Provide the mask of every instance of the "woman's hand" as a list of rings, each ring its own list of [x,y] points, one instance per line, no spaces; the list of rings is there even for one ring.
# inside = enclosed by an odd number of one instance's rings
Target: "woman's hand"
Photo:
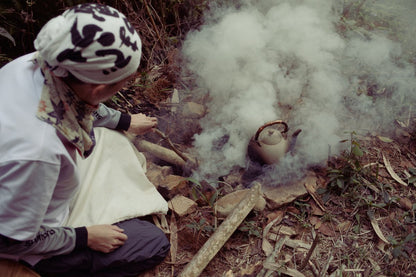
[[[150,131],[157,126],[157,118],[155,117],[149,117],[144,114],[140,113],[139,114],[135,114],[131,115],[131,122],[128,131],[137,135],[141,135],[146,133]]]
[[[88,234],[88,247],[96,251],[99,251],[104,253],[108,253],[113,251],[124,244],[127,239],[127,235],[123,233],[124,230],[115,225],[94,225],[92,226],[86,227]]]

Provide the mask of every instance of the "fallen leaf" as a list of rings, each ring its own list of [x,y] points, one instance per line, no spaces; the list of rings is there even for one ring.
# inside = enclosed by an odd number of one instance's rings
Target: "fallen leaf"
[[[310,177],[309,179],[308,177],[304,185],[309,194],[310,194],[315,201],[316,203],[322,211],[325,211],[325,208],[321,199],[317,194],[316,191],[316,184],[317,178],[315,177]]]
[[[370,219],[371,224],[375,232],[380,239],[381,240],[385,243],[388,244],[390,244],[388,240],[386,239],[379,226],[377,220],[376,220],[374,215],[372,211],[368,210],[367,213],[367,214]]]
[[[316,224],[320,223],[320,219],[319,218],[315,216],[311,216],[309,219],[309,222],[313,225],[315,226]]]
[[[380,140],[384,142],[389,143],[393,142],[393,140],[388,137],[381,136],[377,136]]]
[[[272,253],[274,248],[271,244],[267,239],[268,238],[263,238],[262,243],[262,249],[264,253],[266,256],[267,257]]]
[[[386,245],[387,245],[384,241],[380,240],[379,239],[376,245],[377,249],[379,249],[381,251],[385,254],[391,257],[393,256],[391,254],[389,250],[388,252],[386,249],[387,248]]]
[[[283,225],[278,228],[273,230],[277,230],[278,234],[283,235],[290,236],[288,237],[293,236],[298,234],[296,230],[295,229],[288,226]]]
[[[285,243],[285,245],[289,247],[294,249],[299,250],[299,248],[308,249],[312,248],[311,247],[311,245],[306,243],[301,240],[297,240],[287,239]]]
[[[321,219],[315,216],[311,216],[309,219],[309,222],[313,225],[315,230],[317,230],[321,227],[322,223],[322,221],[320,220]]]
[[[233,270],[230,270],[226,272],[224,276],[227,277],[234,277],[234,275],[232,271]]]
[[[330,227],[329,228],[327,224],[323,223],[323,225],[322,223],[318,230],[323,234],[327,236],[331,236],[329,237],[335,236],[335,234],[334,229],[333,231]]]
[[[372,267],[376,273],[377,272],[381,270],[381,269],[380,265],[374,260],[370,257],[367,257],[367,258],[372,266]]]
[[[177,251],[178,247],[178,239],[177,226],[176,219],[174,213],[172,213],[171,217],[170,228],[171,232],[170,237],[170,242],[171,246],[170,250],[172,266],[173,267],[176,262]]]
[[[342,222],[337,225],[337,230],[341,232],[346,232],[351,228],[352,224],[352,222],[347,220],[347,221]]]
[[[262,261],[257,261],[256,263],[252,265],[248,265],[247,267],[240,270],[241,271],[237,273],[236,276],[251,276],[255,273],[254,272],[258,271],[258,269],[262,267]]]
[[[298,270],[286,267],[283,265],[277,262],[265,262],[263,265],[265,269],[276,271],[282,274],[294,277],[304,277],[306,276],[299,271]]]
[[[401,127],[405,128],[409,126],[404,123],[404,122],[397,120],[395,120],[397,124],[398,123]]]
[[[315,202],[311,200],[310,202],[309,200],[309,203],[311,207],[312,211],[310,212],[314,215],[321,216],[325,214],[322,210],[322,209],[319,208]]]
[[[404,209],[405,210],[411,210],[413,206],[412,201],[407,198],[404,197],[399,200],[399,203],[400,207]]]
[[[292,213],[298,215],[300,214],[300,211],[296,208],[292,206],[288,206],[287,208],[287,212]]]
[[[277,215],[272,221],[267,224],[263,231],[262,238],[262,249],[264,252],[266,256],[268,256],[272,253],[274,248],[273,247],[267,239],[269,231],[273,226],[275,224],[279,224],[281,221],[283,217],[283,212],[278,214]]]
[[[279,210],[279,211],[272,212],[270,213],[266,216],[267,218],[267,224],[268,224],[274,220],[274,219],[279,218],[280,220],[280,221],[278,220],[277,224],[279,224],[281,220],[282,219],[283,219],[284,212]],[[275,223],[276,225],[276,222]]]
[[[391,166],[389,160],[383,155],[383,160],[387,170],[393,179],[395,180],[399,183],[405,186],[407,186],[407,185],[395,172]]]
[[[277,228],[276,227],[271,230],[273,230],[268,236],[268,238],[275,241],[281,236],[287,236],[289,237],[294,236],[298,234],[294,229],[287,226],[282,225]],[[286,239],[288,238],[284,238]]]

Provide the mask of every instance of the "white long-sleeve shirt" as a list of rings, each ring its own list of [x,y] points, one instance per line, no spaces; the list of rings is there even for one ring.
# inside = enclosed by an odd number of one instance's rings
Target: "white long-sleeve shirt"
[[[79,185],[76,164],[69,150],[71,146],[61,139],[54,127],[36,117],[44,79],[39,68],[31,62],[33,52],[14,60],[0,69],[0,244],[0,254],[11,256],[17,259],[24,259],[34,254],[46,257],[53,255],[69,253],[77,247],[86,247],[86,228],[75,228],[61,227],[68,217],[70,200],[75,194]],[[130,117],[100,104],[99,108],[94,115],[97,119],[93,126],[127,129],[130,123]]]

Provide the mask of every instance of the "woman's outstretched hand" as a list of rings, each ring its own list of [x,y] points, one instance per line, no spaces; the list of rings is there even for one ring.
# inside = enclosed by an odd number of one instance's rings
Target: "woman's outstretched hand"
[[[128,132],[133,133],[137,135],[141,135],[146,133],[150,131],[156,127],[157,125],[157,118],[155,117],[151,117],[144,115],[146,114],[139,113],[137,114],[132,114],[131,117],[131,121],[130,126],[128,130]]]

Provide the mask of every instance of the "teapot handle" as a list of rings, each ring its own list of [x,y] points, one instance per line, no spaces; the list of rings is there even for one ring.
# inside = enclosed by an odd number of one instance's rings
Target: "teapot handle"
[[[254,137],[254,139],[257,143],[258,139],[258,138],[262,130],[267,127],[277,124],[281,124],[284,125],[284,131],[283,129],[282,133],[286,133],[288,131],[288,127],[287,123],[282,120],[274,120],[276,121],[272,121],[265,124],[258,129]]]

